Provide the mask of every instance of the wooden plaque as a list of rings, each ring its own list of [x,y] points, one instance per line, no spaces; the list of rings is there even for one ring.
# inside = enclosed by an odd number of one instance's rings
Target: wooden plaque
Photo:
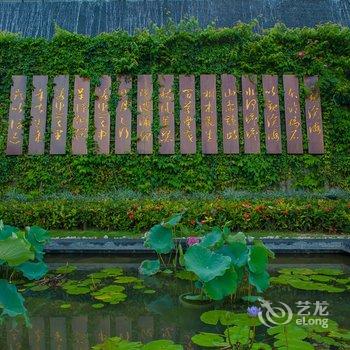
[[[33,88],[31,106],[31,123],[29,133],[29,139],[28,154],[33,155],[37,155],[44,154],[45,148],[45,135],[46,127],[47,105],[47,88],[48,76],[33,76]]]
[[[9,113],[9,118],[8,131],[7,142],[6,155],[22,155],[23,139],[23,127],[24,113],[26,94],[26,84],[27,80],[26,76],[13,76],[12,79],[13,83],[12,84],[10,97],[11,101]]]
[[[50,150],[50,154],[65,154],[66,150],[67,124],[68,101],[69,87],[69,75],[62,75],[54,78],[54,95],[52,103],[51,131]]]
[[[132,87],[132,78],[129,76],[119,76],[118,79],[119,84],[118,93],[119,100],[117,106],[116,110],[115,149],[115,154],[125,154],[131,152],[131,127],[132,123],[131,102],[131,98],[129,97],[129,93]]]
[[[97,149],[97,154],[109,154],[110,150],[110,122],[109,103],[111,91],[111,77],[106,75],[101,77],[100,82],[100,86],[95,89],[96,100],[95,101],[94,108],[95,116],[94,114],[95,134],[94,139],[96,143]]]
[[[138,111],[137,124],[137,150],[139,154],[153,154],[153,135],[152,131],[153,117],[153,103],[152,96],[153,92],[152,75],[138,75],[137,98],[137,107]]]
[[[303,145],[301,123],[300,103],[299,98],[299,89],[298,78],[293,75],[283,75],[284,96],[285,112],[286,131],[287,143],[287,152],[290,154],[303,154]]]
[[[195,108],[195,77],[192,75],[180,75],[179,79],[180,117],[180,148],[181,154],[196,154],[196,131]]]
[[[266,152],[269,154],[278,154],[282,153],[281,136],[280,109],[279,105],[278,82],[278,77],[274,75],[263,75],[262,78],[263,85],[264,103],[264,114],[265,134]]]
[[[76,155],[80,155],[87,154],[87,140],[88,136],[89,114],[89,107],[90,85],[90,80],[87,78],[83,78],[75,75],[74,98],[74,114],[73,125],[72,148],[72,153]]]
[[[175,154],[175,142],[174,107],[174,98],[173,87],[174,79],[173,75],[158,75],[159,89],[159,115],[160,121],[159,144],[159,154]]]
[[[216,97],[216,75],[201,75],[200,78],[201,100],[201,109],[202,147],[202,154],[214,154],[218,153],[217,138],[217,120]]]
[[[223,136],[223,150],[225,154],[232,154],[239,153],[239,139],[238,116],[237,91],[236,84],[236,78],[232,75],[225,74],[221,75],[222,95],[222,114]]]
[[[310,154],[324,154],[323,126],[322,120],[322,116],[320,96],[320,92],[318,86],[317,87],[318,78],[316,75],[311,77],[304,77],[304,83],[306,88],[310,90],[308,95],[306,96],[305,105],[305,111],[306,121],[308,140],[308,150]]]
[[[255,154],[260,153],[260,141],[259,120],[258,99],[258,95],[256,86],[257,82],[256,74],[252,76],[242,76],[242,98],[243,108],[242,106],[243,114],[244,136],[244,147],[245,153],[251,154]]]

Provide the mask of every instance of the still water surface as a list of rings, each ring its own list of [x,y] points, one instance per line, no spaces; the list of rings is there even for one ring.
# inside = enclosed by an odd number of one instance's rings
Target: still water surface
[[[189,339],[199,330],[214,331],[201,323],[199,318],[203,310],[192,309],[181,306],[178,296],[188,290],[188,283],[171,277],[153,277],[147,279],[146,286],[155,290],[155,294],[145,294],[127,287],[128,300],[117,305],[110,305],[98,310],[93,309],[91,296],[69,296],[60,288],[42,292],[26,292],[26,305],[29,311],[32,326],[29,330],[19,323],[14,329],[9,322],[0,327],[0,350],[86,350],[110,336],[119,336],[125,339],[146,342],[161,338],[171,339],[179,344],[183,344],[185,349],[196,349]],[[328,301],[329,318],[336,320],[344,328],[350,329],[350,292],[332,293],[299,290],[284,286],[274,286],[266,292],[265,299],[277,302],[281,301],[291,306],[294,311],[296,301]],[[68,262],[77,266],[79,270],[71,277],[77,279],[83,278],[89,273],[110,267],[120,267],[125,271],[125,275],[137,276],[137,271],[141,258],[107,256],[48,255],[47,258],[50,268],[54,269]],[[334,268],[343,270],[350,276],[350,257],[341,255],[318,255],[286,256],[281,255],[269,266],[272,275],[282,268],[298,267],[317,268]],[[245,312],[247,305],[239,301],[235,306],[236,312]],[[70,303],[73,308],[66,310],[59,308],[64,303]]]

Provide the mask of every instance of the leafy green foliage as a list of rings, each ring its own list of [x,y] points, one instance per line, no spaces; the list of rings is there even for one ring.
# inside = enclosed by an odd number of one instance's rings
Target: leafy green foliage
[[[150,276],[156,274],[160,269],[160,264],[159,260],[146,260],[142,262],[139,268],[139,271],[141,275]]]
[[[280,231],[294,231],[329,232],[350,233],[350,218],[347,200],[326,200],[294,198],[282,199],[256,199],[252,200],[226,199],[212,197],[195,199],[189,199],[184,196],[172,199],[147,199],[143,198],[115,199],[102,197],[92,198],[73,197],[23,201],[12,200],[0,201],[0,216],[7,222],[13,222],[23,228],[28,222],[36,225],[62,229],[80,229],[88,227],[105,230],[132,231],[136,233],[144,233],[174,212],[181,212],[187,209],[181,221],[188,229],[187,231],[180,230],[176,231],[179,236],[192,236],[198,222],[207,221],[211,227],[216,226],[222,227],[229,221],[228,227],[233,231],[267,230]]]
[[[10,276],[15,273],[21,273],[26,278],[30,280],[36,280],[42,278],[48,271],[47,265],[43,262],[44,252],[43,254],[44,246],[49,240],[49,235],[47,231],[38,227],[28,228],[26,232],[22,232],[17,228],[10,226],[3,225],[3,221],[0,221],[0,265],[3,271],[8,271]],[[29,320],[23,297],[17,290],[16,286],[9,281],[0,278],[0,308],[2,312],[0,316],[0,324],[5,316],[14,317],[22,316],[25,320],[26,324],[29,325]]]
[[[310,269],[297,268],[293,269],[282,269],[279,276],[271,278],[271,284],[277,284],[288,285],[294,288],[304,290],[309,290],[324,291],[332,293],[340,293],[350,288],[350,278],[345,278],[345,274],[343,271],[336,269]]]
[[[183,350],[183,346],[175,344],[172,340],[156,340],[148,343],[144,345],[139,342],[133,342],[124,340],[118,337],[107,338],[102,344],[100,344],[92,347],[93,350]]]
[[[225,73],[231,73],[240,76],[244,73],[271,74],[295,73],[299,76],[317,74],[320,78],[326,150],[323,156],[286,154],[285,149],[286,142],[283,138],[284,153],[276,158],[265,153],[263,134],[261,142],[262,153],[258,155],[218,155],[214,157],[206,157],[199,153],[185,157],[178,154],[167,157],[155,153],[149,156],[140,156],[133,153],[125,157],[112,154],[107,157],[98,155],[54,157],[47,154],[39,157],[5,157],[4,150],[6,140],[7,122],[0,123],[0,159],[2,192],[13,188],[34,195],[39,192],[52,193],[66,190],[72,193],[101,193],[117,187],[149,192],[155,189],[165,191],[182,189],[187,192],[210,191],[229,188],[260,191],[290,185],[294,188],[321,189],[326,183],[331,187],[350,188],[349,176],[350,112],[347,107],[350,103],[350,85],[348,75],[348,58],[350,54],[350,30],[333,24],[320,25],[315,28],[288,29],[280,24],[262,33],[256,31],[253,24],[239,24],[231,28],[216,29],[212,28],[201,29],[193,25],[189,28],[172,26],[158,29],[152,32],[141,31],[132,36],[120,31],[101,34],[92,38],[58,29],[53,40],[26,38],[4,33],[0,37],[0,74],[1,78],[0,99],[0,120],[7,121],[12,74],[46,74],[51,78],[62,73],[72,75],[78,74],[91,77],[93,91],[103,73],[114,77],[118,74],[136,74],[154,73],[154,80],[158,73],[180,74]],[[27,142],[30,109],[28,104],[26,110],[26,121],[24,126],[25,142]],[[89,150],[94,151],[93,131],[89,130]],[[111,121],[115,116],[116,96],[111,101]],[[200,122],[199,103],[196,118]],[[72,121],[72,112],[70,108],[68,121]],[[93,117],[93,102],[89,115]],[[114,80],[112,91],[117,91]],[[69,133],[68,146],[72,135]],[[52,98],[52,88],[48,94]],[[137,110],[133,107],[134,117]],[[177,117],[179,107],[175,111]]]

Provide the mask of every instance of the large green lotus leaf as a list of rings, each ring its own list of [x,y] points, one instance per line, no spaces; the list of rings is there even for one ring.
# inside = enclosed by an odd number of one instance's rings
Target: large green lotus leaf
[[[142,347],[142,350],[183,350],[183,346],[181,345],[174,344],[174,342],[170,340],[155,340],[157,341],[153,341],[147,344]]]
[[[142,349],[142,344],[139,342],[130,342],[126,340],[122,340],[121,338],[117,337],[111,337],[113,338],[109,338],[102,343],[92,347],[92,350],[138,350]]]
[[[144,260],[141,264],[139,268],[139,272],[141,275],[150,276],[156,274],[160,269],[160,261],[158,260]]]
[[[225,310],[212,310],[210,311],[204,312],[200,317],[201,321],[204,323],[211,325],[216,325],[220,322],[222,325],[227,326],[236,324],[235,320],[236,316],[233,312]]]
[[[207,248],[211,248],[215,246],[217,246],[223,243],[223,235],[221,229],[218,227],[214,227],[211,232],[210,232],[204,236],[199,244],[200,245],[203,247]]]
[[[6,280],[0,280],[0,309],[2,309],[2,312],[0,316],[0,320],[1,322],[4,316],[15,317],[20,316],[24,317],[26,324],[29,325],[29,320],[28,316],[27,311],[24,305],[24,299],[20,293],[18,293],[16,286],[8,283]]]
[[[217,348],[224,348],[229,346],[229,344],[225,339],[224,337],[218,334],[214,333],[208,333],[202,332],[199,334],[197,334],[191,338],[191,339],[193,343],[202,347]]]
[[[263,242],[262,240],[258,239],[254,239],[254,246],[258,246],[264,248],[266,252],[268,257],[271,258],[275,258],[275,256],[274,252],[267,247]]]
[[[253,246],[249,248],[248,264],[249,268],[249,269],[252,273],[256,274],[260,274],[266,270],[267,269],[268,261],[268,253],[264,247],[260,246]]]
[[[245,345],[247,345],[250,339],[250,327],[242,325],[238,326],[229,327],[225,332],[225,336],[229,339],[230,339],[231,343],[235,344],[239,343]]]
[[[265,343],[254,343],[252,346],[251,350],[270,350],[272,349],[270,345]]]
[[[178,213],[169,218],[167,222],[164,223],[164,227],[165,226],[169,228],[172,228],[178,224],[182,220],[183,214],[184,213]]]
[[[174,244],[172,236],[172,231],[168,228],[160,224],[153,226],[149,232],[148,232],[145,243],[145,246],[155,250],[158,254],[166,254],[173,250],[174,248]]]
[[[25,277],[31,280],[37,280],[41,278],[48,272],[48,268],[46,264],[44,262],[40,261],[38,262],[26,262],[20,265],[15,267],[16,270],[22,272]]]
[[[240,242],[234,242],[227,245],[225,245],[219,249],[217,253],[218,253],[222,254],[231,258],[231,261],[234,266],[239,267],[243,267],[247,262],[248,256],[248,252],[249,252],[246,245]]]
[[[238,283],[238,277],[236,271],[232,268],[227,270],[223,276],[219,276],[215,278],[208,282],[204,283],[204,289],[209,297],[210,297],[214,300],[221,300],[228,296],[232,294],[236,291]]]
[[[29,260],[34,260],[34,252],[31,251],[31,247],[29,243],[25,240],[18,237],[11,236],[11,237],[5,239],[0,241],[0,260],[3,260],[11,266],[16,266],[21,264]]]
[[[230,235],[226,237],[226,240],[229,244],[234,243],[241,243],[245,245],[246,245],[246,237],[244,233],[243,232],[239,232],[233,235]]]
[[[198,245],[192,245],[186,252],[184,256],[185,266],[188,271],[192,271],[198,276],[201,281],[206,282],[210,281],[216,277],[224,275],[225,271],[230,267],[231,260],[229,257],[214,253],[206,248],[202,247]]]
[[[267,271],[263,271],[263,272],[259,274],[254,274],[256,273],[249,272],[249,283],[255,287],[256,287],[257,291],[260,293],[264,292],[269,286],[269,281],[270,277],[268,272]]]
[[[274,335],[276,339],[282,339],[286,342],[290,341],[293,339],[300,340],[304,339],[308,336],[308,332],[302,327],[298,326],[293,323],[290,323],[286,325],[279,325],[269,328],[267,331],[269,335]]]
[[[280,350],[314,350],[315,348],[313,345],[305,341],[291,338],[287,341],[289,342],[284,341],[283,339],[275,341],[274,344],[275,347]]]
[[[30,227],[27,231],[27,239],[35,250],[36,257],[38,260],[42,260],[44,255],[43,251],[46,244],[50,241],[50,237],[49,232],[39,227],[33,226],[34,227]]]
[[[3,225],[3,223],[1,219],[0,222],[0,240],[2,240],[11,237],[13,233],[15,233],[19,232],[19,229],[15,227],[7,225]]]

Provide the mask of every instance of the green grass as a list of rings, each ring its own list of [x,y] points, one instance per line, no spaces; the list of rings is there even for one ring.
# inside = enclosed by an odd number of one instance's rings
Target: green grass
[[[124,231],[110,231],[88,230],[50,230],[51,236],[54,238],[61,238],[74,237],[78,238],[82,237],[89,238],[103,238],[104,236],[108,236],[108,238],[140,238],[144,235],[136,232]],[[278,231],[253,231],[249,232],[244,232],[250,235],[258,238],[267,237],[294,238],[312,237],[313,238],[324,238],[328,237],[332,238],[342,236],[346,237],[346,234],[328,234],[320,232],[300,232]]]

